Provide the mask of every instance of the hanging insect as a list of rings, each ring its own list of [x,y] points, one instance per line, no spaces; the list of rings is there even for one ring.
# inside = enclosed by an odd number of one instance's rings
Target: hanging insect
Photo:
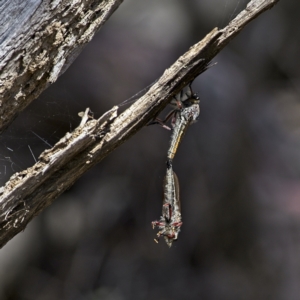
[[[158,243],[159,237],[163,236],[168,246],[171,247],[173,242],[177,240],[180,229],[182,225],[181,216],[181,209],[179,193],[179,183],[178,178],[171,166],[167,168],[166,175],[164,179],[163,188],[164,189],[163,198],[162,215],[159,221],[153,221],[152,224],[153,230],[156,226],[160,230],[157,234],[158,238],[154,240]]]

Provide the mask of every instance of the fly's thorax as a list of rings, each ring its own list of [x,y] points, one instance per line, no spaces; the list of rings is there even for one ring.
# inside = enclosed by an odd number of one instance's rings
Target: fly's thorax
[[[183,119],[190,123],[192,123],[196,122],[199,116],[200,112],[200,107],[198,104],[194,104],[185,108],[180,111],[180,115],[181,119]]]
[[[197,104],[195,105],[200,105],[200,99],[195,93],[192,98],[190,98],[187,100],[183,102],[183,106],[186,107],[193,106],[191,105]]]

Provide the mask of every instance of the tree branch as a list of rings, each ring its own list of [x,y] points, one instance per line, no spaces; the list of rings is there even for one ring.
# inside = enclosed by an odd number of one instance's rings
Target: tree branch
[[[201,41],[193,46],[172,65],[151,88],[146,94],[120,115],[117,112],[118,107],[113,108],[97,120],[89,117],[87,109],[79,126],[72,133],[68,133],[51,149],[45,151],[40,155],[39,160],[34,166],[14,175],[0,191],[0,248],[16,234],[25,228],[29,221],[51,203],[56,198],[67,189],[86,171],[99,162],[116,148],[140,129],[164,108],[173,95],[180,91],[185,85],[205,70],[212,58],[227,45],[230,40],[242,30],[244,26],[264,11],[272,7],[278,0],[252,0],[244,10],[222,30],[214,29]]]
[[[84,1],[66,0],[26,0],[22,1],[12,0],[2,0],[0,4],[0,108],[0,134],[17,115],[21,111],[35,99],[64,72],[82,50],[85,45],[91,40],[95,33],[106,21],[124,0],[88,0]]]

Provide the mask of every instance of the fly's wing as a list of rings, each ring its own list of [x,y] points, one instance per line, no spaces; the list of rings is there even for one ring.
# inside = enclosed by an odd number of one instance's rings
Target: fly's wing
[[[156,80],[149,85],[135,94],[131,97],[125,100],[119,104],[119,106],[123,106],[134,102],[136,101],[148,92],[150,89],[158,80]]]
[[[189,84],[182,89],[179,93],[174,96],[170,103],[173,106],[177,106],[175,107],[180,108],[183,106],[188,106],[191,104],[189,100],[198,99],[198,96],[195,94],[194,93],[191,87],[191,83],[192,85],[191,81]],[[183,104],[185,105],[182,105]]]
[[[186,86],[177,94],[176,94],[170,102],[171,105],[180,108],[177,104],[182,103],[189,99],[197,97],[198,96],[193,93],[191,86],[192,82],[191,82]],[[128,99],[127,99],[119,104],[119,106],[123,106],[131,103],[134,102],[147,92],[148,92],[153,85],[159,80],[157,79],[152,83]],[[213,63],[209,62],[205,67],[201,73],[202,73],[212,66],[216,65],[216,63]]]
[[[171,99],[170,104],[172,106],[176,108],[181,108],[181,105],[182,103],[180,99],[181,99],[181,92],[180,92],[177,94]]]
[[[181,214],[181,209],[180,194],[179,181],[177,176],[175,172],[173,170],[174,180],[175,194],[175,198],[174,205],[176,205],[176,207],[180,214]]]
[[[181,90],[180,95],[181,93],[180,98],[181,102],[184,102],[189,99],[193,97],[193,92],[191,87],[191,83],[188,84],[188,85]]]
[[[192,102],[193,104],[193,100],[199,100],[199,97],[193,91],[191,86],[192,84],[192,80],[188,85],[183,88],[179,93],[174,96],[170,103],[171,105],[181,108],[180,105],[181,104],[185,104],[182,106],[187,106],[191,105]],[[204,68],[201,73],[202,73],[211,67],[217,64],[209,62]]]

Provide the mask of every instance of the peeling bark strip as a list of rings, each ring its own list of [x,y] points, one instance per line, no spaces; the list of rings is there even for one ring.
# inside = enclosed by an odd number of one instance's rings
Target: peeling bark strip
[[[34,166],[12,176],[5,186],[0,189],[0,247],[6,244],[12,237],[25,228],[29,221],[51,203],[65,190],[72,186],[80,176],[94,165],[99,162],[117,147],[133,135],[165,107],[172,96],[177,93],[189,82],[205,70],[207,65],[216,54],[223,49],[228,42],[243,29],[245,25],[264,11],[272,7],[278,0],[252,0],[242,12],[222,30],[214,29],[201,41],[193,46],[172,65],[151,88],[146,94],[120,115],[117,117],[117,108],[112,109],[97,120],[89,120],[87,110],[80,125],[72,133],[68,133],[53,148],[43,152]]]
[[[56,80],[67,68],[91,39],[95,33],[106,21],[122,2],[123,0],[27,0],[21,1],[15,0],[0,0],[0,134],[15,117],[21,111],[32,101],[37,98],[42,91]]]

